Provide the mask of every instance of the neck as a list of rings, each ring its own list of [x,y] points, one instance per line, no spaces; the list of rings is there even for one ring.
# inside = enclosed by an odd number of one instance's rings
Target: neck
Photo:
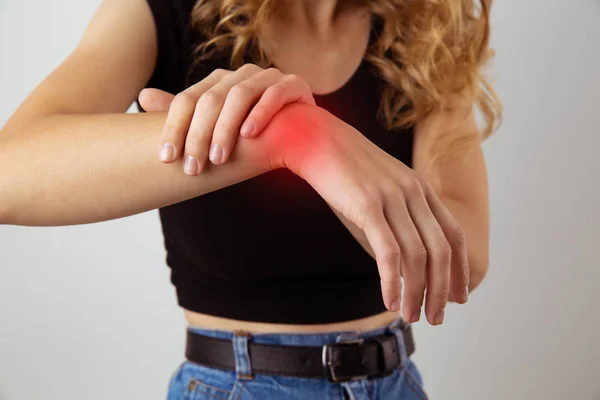
[[[309,29],[317,34],[327,33],[335,22],[340,13],[353,3],[353,1],[343,0],[289,0],[280,2],[279,12],[288,20],[290,20],[297,24],[305,25]]]

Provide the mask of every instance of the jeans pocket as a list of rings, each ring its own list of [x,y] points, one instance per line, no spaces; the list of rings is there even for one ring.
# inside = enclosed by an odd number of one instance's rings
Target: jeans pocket
[[[226,371],[202,366],[188,362],[185,362],[182,368],[180,381],[182,384],[179,390],[181,400],[232,400],[234,397],[237,381],[235,372],[231,371]]]
[[[228,400],[232,397],[233,391],[233,387],[230,389],[226,389],[222,387],[214,386],[214,384],[209,384],[198,378],[191,378],[188,383],[186,389],[184,396],[184,400],[203,400],[207,399],[214,400]]]

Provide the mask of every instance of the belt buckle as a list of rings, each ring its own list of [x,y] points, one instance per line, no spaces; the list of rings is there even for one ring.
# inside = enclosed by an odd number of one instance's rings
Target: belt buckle
[[[333,383],[340,383],[349,381],[365,379],[369,375],[351,376],[341,376],[335,373],[335,368],[336,366],[331,359],[331,353],[333,348],[340,347],[356,345],[361,346],[364,342],[364,338],[359,338],[357,339],[343,341],[331,344],[327,344],[323,346],[322,351],[322,364],[326,373],[328,380]]]
[[[381,371],[373,377],[383,377],[392,373],[399,365],[403,365],[404,363],[401,350],[397,345],[397,340],[395,335],[386,335],[382,336],[374,337],[374,342],[377,344],[380,361],[380,365]]]

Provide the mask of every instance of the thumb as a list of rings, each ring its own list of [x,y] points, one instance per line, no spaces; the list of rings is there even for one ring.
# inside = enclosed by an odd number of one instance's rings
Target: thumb
[[[141,91],[138,99],[143,109],[148,112],[165,112],[169,110],[169,107],[175,96],[172,94],[162,90],[150,88],[146,88]]]

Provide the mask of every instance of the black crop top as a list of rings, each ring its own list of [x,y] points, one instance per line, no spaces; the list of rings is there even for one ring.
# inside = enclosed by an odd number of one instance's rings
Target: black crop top
[[[179,304],[189,310],[222,317],[251,321],[302,324],[329,323],[361,318],[385,311],[376,262],[360,245],[315,190],[304,180],[284,167],[201,196],[159,209],[167,256],[166,261],[171,270],[171,281],[176,289]],[[146,86],[177,93],[199,81],[216,68],[229,68],[225,58],[204,63],[189,73],[192,46],[200,39],[188,26],[194,0],[149,0],[158,33],[158,59],[153,75]],[[351,125],[384,150],[407,165],[411,165],[413,137],[412,129],[388,131],[376,119],[382,84],[370,71],[369,65],[365,60],[347,83],[335,92],[314,96],[317,104]]]

